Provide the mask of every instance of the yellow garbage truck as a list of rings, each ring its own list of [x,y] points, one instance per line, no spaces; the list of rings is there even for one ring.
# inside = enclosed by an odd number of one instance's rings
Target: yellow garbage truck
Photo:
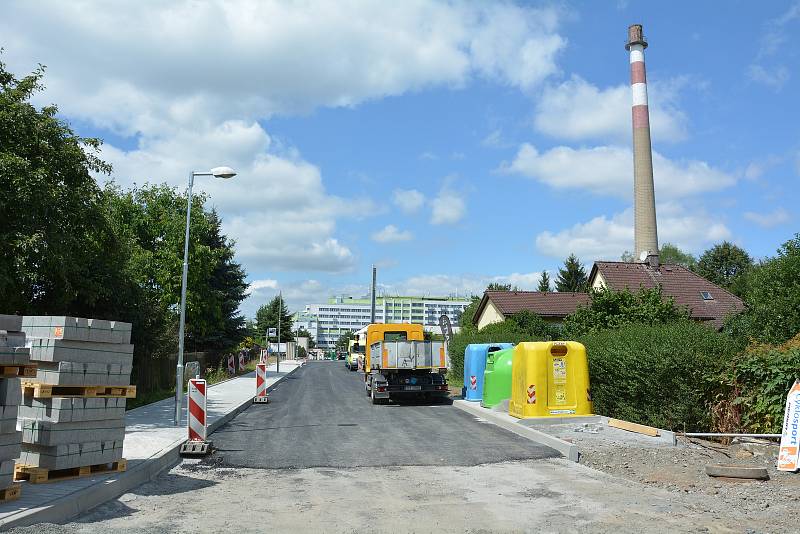
[[[367,327],[363,368],[366,394],[374,404],[385,404],[391,400],[406,397],[429,398],[446,398],[449,394],[446,376],[448,365],[448,357],[443,342],[425,341],[422,324],[372,324]]]

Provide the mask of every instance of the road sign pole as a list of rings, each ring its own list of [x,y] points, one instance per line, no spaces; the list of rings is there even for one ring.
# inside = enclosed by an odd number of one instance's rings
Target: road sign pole
[[[281,355],[281,327],[282,305],[282,293],[279,292],[279,297],[278,320],[278,329],[277,333],[278,343],[278,347],[276,365],[276,372],[279,372],[279,363]]]

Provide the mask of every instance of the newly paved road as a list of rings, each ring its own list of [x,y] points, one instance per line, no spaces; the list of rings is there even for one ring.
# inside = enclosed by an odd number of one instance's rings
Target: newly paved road
[[[362,374],[346,370],[342,361],[312,361],[288,377],[270,394],[270,404],[253,406],[213,434],[212,438],[217,452],[206,461],[221,465],[260,468],[287,468],[428,465],[454,465],[465,466],[514,460],[558,457],[555,451],[478,420],[448,403],[434,404],[373,405],[365,395]]]

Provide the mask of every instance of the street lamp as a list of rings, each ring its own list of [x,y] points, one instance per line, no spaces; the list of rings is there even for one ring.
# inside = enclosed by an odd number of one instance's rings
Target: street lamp
[[[192,189],[195,176],[212,176],[224,179],[229,179],[235,176],[236,172],[229,167],[214,167],[209,171],[191,171],[188,186],[186,224],[185,235],[184,258],[183,262],[181,296],[177,366],[176,371],[176,388],[174,425],[179,426],[181,417],[183,389],[183,368],[184,334],[188,262],[190,219],[192,200]]]

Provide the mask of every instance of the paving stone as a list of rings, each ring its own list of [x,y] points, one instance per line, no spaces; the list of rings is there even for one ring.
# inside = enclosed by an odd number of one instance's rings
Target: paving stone
[[[46,446],[53,446],[65,444],[74,444],[89,443],[100,440],[108,441],[123,440],[125,433],[125,426],[123,420],[76,421],[65,423],[56,423],[32,419],[20,418],[19,423],[22,430],[22,443]]]
[[[114,344],[91,342],[85,342],[55,339],[32,339],[30,343],[30,360],[38,362],[53,362],[96,363],[117,364],[131,366],[132,364],[134,346],[130,344]]]
[[[23,317],[15,315],[6,315],[0,314],[0,330],[15,332],[20,332],[22,329],[22,323]]]
[[[3,346],[1,341],[0,343],[0,365],[26,365],[30,363],[30,349],[22,346]]]
[[[26,335],[22,332],[0,332],[0,347],[24,347],[26,344]]]
[[[10,378],[6,379],[0,379],[0,405],[6,406],[13,405],[18,405],[21,403],[22,397],[20,382],[20,378]]]
[[[21,418],[36,419],[56,423],[102,420],[123,419],[125,414],[125,399],[111,398],[66,398],[36,399],[25,397],[18,413]]]
[[[30,338],[41,338],[114,344],[130,344],[131,324],[118,321],[112,321],[97,319],[91,319],[62,316],[25,316],[23,320],[22,329]]]
[[[44,468],[57,470],[115,462],[123,458],[123,444],[121,439],[117,441],[92,442],[81,444],[69,444],[49,447],[23,444],[20,460],[21,464],[38,466]]]

